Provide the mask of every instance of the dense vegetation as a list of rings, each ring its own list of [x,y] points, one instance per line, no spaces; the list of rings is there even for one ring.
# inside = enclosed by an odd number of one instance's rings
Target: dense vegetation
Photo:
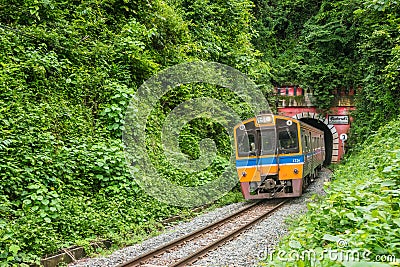
[[[335,169],[333,182],[326,184],[327,196],[309,203],[309,210],[307,214],[295,220],[291,232],[283,241],[276,251],[287,251],[286,255],[281,254],[281,259],[277,259],[273,262],[266,260],[267,266],[342,266],[340,262],[344,262],[344,266],[380,266],[392,266],[390,265],[382,265],[400,259],[400,206],[398,201],[400,194],[400,123],[399,118],[381,128],[378,132],[368,138],[363,145],[361,152],[348,158],[344,164]],[[357,265],[347,261],[362,262]],[[309,259],[306,255],[313,255]],[[333,253],[328,253],[329,249]]]
[[[167,67],[183,62],[200,60],[215,61],[229,65],[245,73],[258,84],[266,95],[273,85],[296,84],[313,89],[320,107],[325,109],[330,103],[330,90],[339,87],[363,87],[357,102],[353,140],[359,140],[397,114],[400,108],[399,71],[399,8],[395,1],[384,0],[320,1],[295,0],[261,1],[240,0],[224,1],[148,0],[28,1],[1,0],[0,8],[0,263],[5,265],[35,262],[43,255],[73,244],[81,244],[99,238],[111,238],[119,245],[132,242],[155,226],[154,222],[179,212],[180,208],[159,203],[141,190],[126,170],[121,137],[124,124],[124,112],[131,97],[143,81]],[[219,149],[218,155],[210,168],[194,176],[172,168],[160,156],[160,123],[173,108],[183,101],[195,97],[212,96],[228,104],[243,118],[249,115],[247,107],[228,90],[207,85],[181,86],[165,96],[158,104],[148,125],[149,152],[157,165],[169,179],[187,186],[199,185],[213,179],[228,162],[230,151],[229,139],[218,123],[210,120],[196,120],[184,128],[180,141],[181,150],[193,158],[198,157],[199,149],[198,141],[206,137],[214,139]]]

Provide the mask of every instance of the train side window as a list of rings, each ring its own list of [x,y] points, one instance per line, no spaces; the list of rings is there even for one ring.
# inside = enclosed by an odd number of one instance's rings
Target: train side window
[[[315,146],[314,141],[314,137],[310,136],[311,143],[310,141],[311,147],[311,151],[313,151]]]
[[[308,140],[307,135],[304,135],[304,137],[305,147],[304,152],[308,152]]]

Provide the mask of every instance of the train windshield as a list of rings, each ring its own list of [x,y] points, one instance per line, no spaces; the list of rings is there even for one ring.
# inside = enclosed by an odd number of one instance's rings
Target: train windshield
[[[242,134],[237,136],[237,142],[238,156],[240,157],[255,156],[256,154],[256,145],[255,137],[254,133],[250,132],[245,132]]]
[[[275,153],[275,143],[276,145],[275,139],[276,141],[275,134],[275,129],[273,128],[269,128],[271,129],[261,129],[260,134],[260,145],[261,143],[260,151],[260,155],[271,155]]]
[[[236,129],[236,134],[237,152],[239,157],[241,157],[256,156],[257,152],[257,140],[255,126],[253,120],[242,125]]]
[[[299,151],[299,144],[297,130],[297,123],[294,122],[290,120],[287,120],[277,119],[278,142],[279,149],[281,154],[296,153],[300,152]]]

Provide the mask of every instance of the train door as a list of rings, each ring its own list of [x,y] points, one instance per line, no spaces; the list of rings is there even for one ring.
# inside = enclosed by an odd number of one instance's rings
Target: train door
[[[258,164],[260,172],[261,177],[265,177],[269,175],[276,175],[278,172],[277,160],[276,145],[276,132],[275,127],[261,127],[258,136],[259,140],[259,145]]]
[[[298,129],[298,123],[291,120],[278,119],[276,120],[277,134],[277,142],[278,152],[277,159],[279,167],[279,180],[286,180],[293,179],[294,174],[293,173],[293,163],[297,164],[302,161],[297,157],[300,151],[300,147]]]

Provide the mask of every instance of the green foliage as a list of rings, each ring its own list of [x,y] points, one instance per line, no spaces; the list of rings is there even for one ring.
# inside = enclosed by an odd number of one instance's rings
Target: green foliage
[[[363,86],[362,93],[358,97],[352,140],[358,141],[398,113],[400,105],[399,75],[400,59],[398,5],[393,1],[319,1],[296,0],[262,1],[239,0],[225,1],[148,0],[29,1],[4,0],[0,5],[0,255],[3,266],[37,262],[40,256],[71,244],[102,238],[113,238],[119,245],[133,242],[146,233],[158,227],[156,221],[182,211],[177,208],[164,205],[145,195],[127,171],[120,138],[124,127],[124,113],[131,97],[144,81],[159,71],[177,63],[200,60],[216,61],[237,68],[255,80],[266,95],[271,93],[271,82],[276,85],[297,84],[313,90],[319,107],[328,108],[332,97],[330,90],[339,87]],[[210,119],[195,119],[184,127],[179,138],[180,150],[193,160],[199,157],[199,141],[205,138],[213,139],[218,149],[217,157],[207,169],[195,174],[176,169],[163,155],[161,140],[162,122],[171,111],[182,102],[196,97],[213,97],[223,102],[243,118],[251,116],[249,107],[229,90],[209,85],[186,85],[175,88],[160,99],[148,120],[147,128],[149,156],[163,177],[181,185],[190,186],[202,185],[216,178],[228,163],[231,150],[229,136],[219,123]],[[239,199],[235,190],[232,199],[227,202]],[[346,215],[350,223],[353,215]]]
[[[206,118],[201,118],[193,119],[182,128],[179,137],[179,147],[182,152],[187,155],[190,160],[198,159],[200,155],[200,149],[199,142],[206,138],[212,139],[215,143],[217,148],[217,156],[209,167],[198,173],[194,173],[176,168],[166,157],[163,152],[161,133],[162,124],[166,118],[167,114],[172,111],[175,106],[188,100],[201,97],[207,97],[219,100],[232,109],[243,118],[247,118],[251,116],[251,108],[234,94],[229,88],[221,88],[206,84],[194,84],[177,87],[177,90],[173,90],[165,94],[153,110],[148,122],[146,129],[146,133],[149,137],[147,143],[148,151],[153,151],[149,154],[155,166],[166,166],[158,170],[162,177],[182,186],[200,186],[220,176],[224,171],[229,162],[232,151],[232,145],[228,133],[224,127],[215,120]],[[222,107],[214,107],[217,109]]]
[[[125,85],[121,85],[116,82],[112,82],[105,87],[111,87],[116,94],[111,97],[110,103],[105,104],[104,107],[100,107],[102,110],[99,115],[102,120],[102,125],[107,125],[106,129],[113,133],[114,137],[121,137],[124,129],[124,123],[125,123],[124,119],[126,108],[129,102],[133,96],[133,92]]]
[[[304,88],[311,89],[315,97],[315,103],[319,108],[326,109],[330,107],[333,97],[331,91],[336,88],[353,87],[358,84],[358,73],[353,66],[356,60],[356,34],[352,20],[352,11],[357,5],[347,1],[305,1],[301,0],[288,2],[283,0],[272,3],[265,1],[259,1],[258,19],[257,23],[260,34],[255,42],[265,56],[266,60],[271,61],[274,68],[273,75],[273,83],[278,86],[290,84],[297,84]],[[267,38],[261,33],[267,34]]]
[[[158,230],[160,220],[186,210],[166,205],[149,197],[136,183],[126,168],[121,138],[124,127],[124,113],[132,96],[143,82],[157,72],[177,63],[195,60],[207,60],[230,64],[264,83],[268,80],[268,65],[259,61],[259,55],[250,42],[255,34],[251,27],[252,18],[250,1],[210,2],[208,6],[199,1],[193,4],[179,1],[116,0],[62,1],[23,1],[5,0],[0,5],[0,233],[0,266],[31,264],[38,261],[44,255],[74,244],[84,244],[102,238],[112,239],[117,246],[136,242],[142,237]],[[162,155],[161,136],[162,122],[168,113],[183,101],[200,96],[217,97],[244,117],[249,116],[248,107],[229,90],[206,85],[178,87],[163,97],[150,118],[147,126],[149,155],[165,177],[181,185],[192,186],[204,184],[218,176],[228,163],[232,147],[227,133],[217,122],[210,120],[194,120],[184,127],[180,137],[180,149],[191,158],[199,157],[199,139],[212,138],[219,149],[217,157],[210,167],[197,174],[188,174],[174,168]],[[241,199],[237,191],[230,201]]]
[[[354,155],[347,159],[346,163],[335,170],[333,181],[326,184],[327,197],[308,203],[309,209],[306,215],[300,218],[293,223],[290,234],[282,241],[278,249],[286,251],[294,251],[301,255],[306,251],[313,251],[321,253],[325,250],[348,251],[354,251],[359,252],[361,256],[355,260],[359,259],[372,262],[379,261],[379,256],[384,255],[399,258],[399,241],[400,207],[398,201],[400,190],[400,122],[396,120],[383,127],[366,141],[358,155]],[[325,253],[325,257],[315,257],[317,266],[345,266],[351,266],[345,259],[331,260],[329,254]],[[303,260],[291,261],[289,266],[315,266],[307,263]],[[268,262],[268,266],[281,266],[276,260],[274,263]],[[373,266],[378,266],[378,263],[369,263]]]
[[[376,130],[386,122],[397,117],[399,113],[400,101],[399,67],[400,63],[398,54],[400,37],[398,27],[400,20],[398,4],[394,1],[367,1],[362,3],[358,9],[354,12],[355,21],[359,26],[360,43],[359,47],[360,51],[360,58],[359,67],[364,74],[362,77],[362,90],[357,99],[357,110],[354,115],[355,119],[359,121],[353,129],[354,141],[361,141],[366,134]]]

